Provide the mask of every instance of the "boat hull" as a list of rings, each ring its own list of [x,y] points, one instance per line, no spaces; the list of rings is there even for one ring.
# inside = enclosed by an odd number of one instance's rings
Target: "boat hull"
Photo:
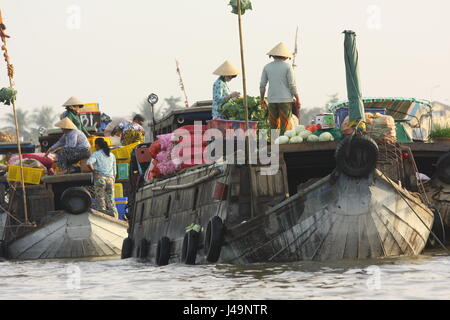
[[[248,226],[244,225],[238,226],[227,233],[227,244],[224,248],[223,261],[229,263],[286,262],[309,260],[321,261],[347,259],[361,259],[397,256],[412,256],[420,254],[425,247],[433,221],[433,213],[420,202],[420,198],[403,189],[377,171],[374,175],[366,179],[354,179],[342,175],[335,177],[331,175],[321,180],[273,209],[263,217],[247,222]],[[252,246],[245,245],[252,242]]]
[[[149,184],[137,192],[130,237],[133,243],[132,256],[155,262],[159,238],[168,237],[170,241],[170,263],[182,263],[182,250],[187,226],[194,222],[202,227],[197,247],[196,263],[207,263],[204,241],[208,221],[214,216],[218,216],[223,220],[225,232],[219,262],[223,263],[240,264],[313,260],[317,261],[377,258],[397,256],[414,256],[420,254],[426,245],[434,219],[433,212],[424,205],[418,195],[409,192],[377,170],[367,178],[350,178],[342,174],[333,173],[302,189],[295,195],[285,200],[281,197],[287,188],[280,188],[277,192],[260,197],[259,190],[254,190],[253,197],[259,205],[254,207],[268,209],[251,213],[246,181],[253,179],[254,174],[241,174],[240,178],[236,178],[236,167],[231,166],[222,174],[209,180],[182,190],[159,189],[158,184]],[[189,175],[179,176],[169,181],[159,183],[167,186],[180,185],[200,179],[209,169]],[[212,198],[215,183],[224,181],[231,186],[226,200],[216,200]],[[275,190],[273,184],[280,185],[280,179],[273,177],[266,181],[264,190]],[[269,205],[262,206],[261,199],[268,201]]]
[[[92,213],[86,212],[79,215],[74,215],[61,211],[55,213],[44,223],[38,227],[34,228],[18,239],[14,240],[7,245],[8,259],[22,260],[45,259],[76,258],[100,257],[120,255],[123,240],[127,235],[127,224],[121,221],[112,218],[104,214],[97,212]]]

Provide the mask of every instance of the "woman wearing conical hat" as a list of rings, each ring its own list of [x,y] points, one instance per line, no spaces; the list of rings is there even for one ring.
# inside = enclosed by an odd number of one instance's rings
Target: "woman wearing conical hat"
[[[230,100],[239,97],[240,93],[238,92],[230,92],[227,82],[231,81],[233,79],[239,74],[239,70],[233,65],[229,61],[225,61],[214,73],[220,77],[214,82],[213,89],[213,94],[212,115],[213,119],[224,119],[223,115],[219,112],[219,108],[224,104]]]
[[[284,134],[285,131],[291,129],[292,104],[294,102],[298,112],[301,106],[293,70],[292,66],[285,61],[292,58],[292,54],[288,49],[285,44],[280,43],[267,54],[275,60],[265,66],[262,73],[260,85],[260,93],[262,101],[262,105],[266,108],[267,104],[265,99],[266,87],[269,83],[268,99],[269,121],[273,129],[280,129],[280,134]]]
[[[80,131],[68,117],[66,117],[55,124],[55,126],[61,128],[64,134],[47,152],[46,155],[50,153],[58,153],[57,161],[58,165],[63,171],[63,173],[71,173],[76,171],[73,164],[83,159],[89,158],[90,154],[90,149],[91,147],[89,142],[85,135]]]
[[[90,136],[89,132],[87,130],[84,126],[79,115],[80,110],[84,107],[84,105],[81,101],[81,100],[75,97],[70,97],[63,105],[66,109],[66,111],[62,114],[61,119],[68,117],[73,123],[77,128],[77,129],[81,131],[88,137]]]

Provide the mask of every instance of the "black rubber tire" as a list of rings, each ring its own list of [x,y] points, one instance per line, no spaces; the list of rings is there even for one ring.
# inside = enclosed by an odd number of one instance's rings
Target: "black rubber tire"
[[[445,226],[441,216],[440,212],[437,207],[433,206],[429,208],[433,211],[434,215],[434,219],[432,229],[433,232],[440,241],[444,244],[445,244]],[[436,241],[434,237],[430,234],[430,239],[433,246],[439,246]]]
[[[121,259],[127,259],[131,257],[132,256],[133,244],[133,240],[128,237],[123,240],[123,241],[121,253]]]
[[[162,237],[158,242],[156,256],[156,265],[160,266],[164,266],[169,264],[170,254],[170,239],[167,237]]]
[[[149,243],[146,239],[142,239],[140,243],[140,244],[137,255],[139,257],[137,258],[143,259],[147,258],[148,255]]]
[[[63,192],[61,196],[60,201],[66,211],[72,214],[76,215],[81,214],[88,211],[92,204],[91,194],[83,187],[72,187],[67,189]]]
[[[375,141],[368,136],[364,135],[356,135],[352,137],[347,137],[340,142],[337,147],[335,153],[336,164],[339,171],[351,177],[356,177],[358,178],[368,176],[376,167],[378,158],[379,148]]]
[[[193,230],[189,230],[191,231],[186,232],[184,238],[182,248],[182,254],[181,261],[184,263],[188,265],[195,265],[196,258],[197,254],[199,238],[199,233]]]
[[[439,158],[439,159],[436,165],[436,172],[438,179],[447,184],[450,184],[450,153],[448,153]]]
[[[205,238],[205,242],[204,246],[206,254],[206,258],[208,262],[214,263],[218,261],[220,256],[222,246],[224,237],[224,226],[221,218],[217,216],[213,216],[209,221],[206,229]]]

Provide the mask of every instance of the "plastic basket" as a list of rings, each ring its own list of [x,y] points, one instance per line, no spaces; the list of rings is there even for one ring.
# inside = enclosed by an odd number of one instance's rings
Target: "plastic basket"
[[[128,180],[129,178],[129,164],[127,163],[117,163],[117,176],[118,180]]]
[[[119,219],[121,220],[125,220],[125,215],[127,212],[128,197],[116,197],[115,200],[117,210],[119,215]]]
[[[112,152],[115,156],[118,163],[129,163],[130,161],[132,151],[140,144],[139,142],[133,144],[114,149],[111,150],[111,154]]]
[[[23,167],[24,182],[30,184],[40,184],[40,181],[42,176],[44,172],[44,169],[40,169],[25,167]],[[21,181],[21,179],[20,166],[9,165],[8,170],[8,176],[7,180],[10,181]]]
[[[120,183],[115,183],[115,188],[114,193],[115,197],[122,198],[123,196],[123,185]]]

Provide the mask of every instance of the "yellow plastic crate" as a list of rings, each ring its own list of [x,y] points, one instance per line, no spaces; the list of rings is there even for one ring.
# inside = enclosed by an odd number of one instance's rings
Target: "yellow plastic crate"
[[[40,184],[40,181],[42,176],[44,172],[44,169],[40,169],[25,167],[23,167],[24,182],[30,184]],[[8,167],[8,175],[7,180],[9,181],[13,181],[20,182],[21,180],[20,166],[14,166],[12,165]]]
[[[114,194],[116,198],[123,198],[123,185],[120,183],[115,183],[115,192]]]
[[[95,152],[96,151],[95,146],[95,140],[98,138],[103,138],[109,147],[110,146],[112,145],[111,141],[111,137],[104,137],[96,136],[92,136],[87,138],[91,146],[91,152]]]
[[[118,164],[119,163],[129,163],[130,161],[132,151],[141,143],[135,143],[133,144],[111,150],[111,151],[115,156]]]

